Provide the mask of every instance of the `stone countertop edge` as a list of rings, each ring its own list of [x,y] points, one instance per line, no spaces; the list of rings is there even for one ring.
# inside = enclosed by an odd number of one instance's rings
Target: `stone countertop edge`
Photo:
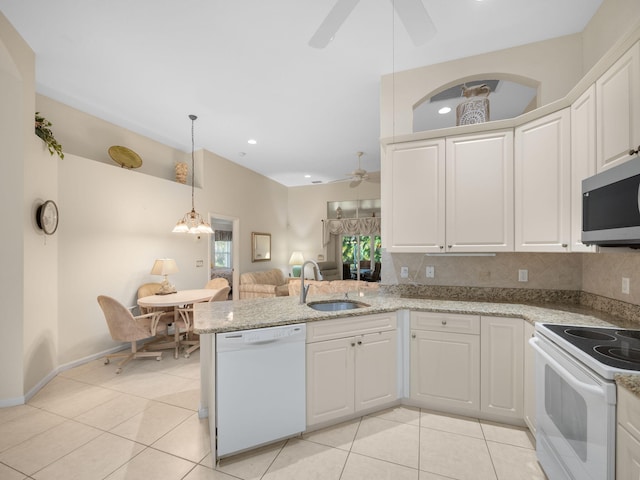
[[[300,304],[297,296],[226,301],[195,304],[194,332],[198,334],[209,334],[286,325],[393,312],[404,310],[476,315],[485,315],[521,318],[530,323],[559,323],[572,325],[629,327],[628,323],[607,317],[608,321],[597,317],[598,311],[580,313],[571,311],[571,306],[539,306],[535,305],[452,300],[442,300],[410,298],[395,295],[373,294],[361,296],[351,294],[348,299],[365,303],[371,306],[357,309],[331,312],[314,310],[306,305]],[[616,384],[628,390],[640,399],[640,374],[615,375]],[[315,296],[307,301],[344,300],[344,295],[333,295],[329,296]]]

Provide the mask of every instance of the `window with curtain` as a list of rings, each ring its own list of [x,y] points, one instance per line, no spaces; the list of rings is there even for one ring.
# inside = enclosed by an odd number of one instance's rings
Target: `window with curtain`
[[[216,230],[214,233],[214,268],[232,268],[232,231]]]

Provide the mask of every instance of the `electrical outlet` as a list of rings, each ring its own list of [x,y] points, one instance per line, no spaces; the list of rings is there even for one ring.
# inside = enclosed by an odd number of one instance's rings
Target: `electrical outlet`
[[[622,280],[622,293],[625,294],[629,294],[630,292],[630,279],[626,277],[623,277]]]
[[[528,270],[526,269],[519,269],[518,272],[518,281],[521,282],[528,282]]]
[[[433,266],[426,266],[426,278],[434,278],[435,276],[435,267]]]
[[[203,267],[204,263],[203,264],[203,260],[196,260],[196,267]]]
[[[408,267],[404,266],[400,268],[400,274],[401,278],[408,278],[409,274]]]

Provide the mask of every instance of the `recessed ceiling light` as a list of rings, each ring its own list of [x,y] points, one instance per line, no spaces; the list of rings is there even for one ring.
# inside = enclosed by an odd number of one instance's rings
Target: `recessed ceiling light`
[[[254,145],[258,143],[257,142],[255,139],[249,139],[248,142],[248,144]]]
[[[446,114],[452,111],[450,107],[443,107],[438,110],[439,115],[440,114]]]
[[[303,176],[305,177],[303,178],[311,178],[311,175],[307,174]]]

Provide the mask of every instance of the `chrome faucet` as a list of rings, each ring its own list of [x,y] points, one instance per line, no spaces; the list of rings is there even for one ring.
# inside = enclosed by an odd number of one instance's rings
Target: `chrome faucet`
[[[305,286],[304,281],[305,277],[304,272],[305,274],[305,266],[308,264],[314,264],[314,280],[322,280],[322,274],[320,273],[318,264],[313,260],[306,260],[301,267],[301,277],[300,300],[300,304],[305,304],[308,291],[310,285]]]

